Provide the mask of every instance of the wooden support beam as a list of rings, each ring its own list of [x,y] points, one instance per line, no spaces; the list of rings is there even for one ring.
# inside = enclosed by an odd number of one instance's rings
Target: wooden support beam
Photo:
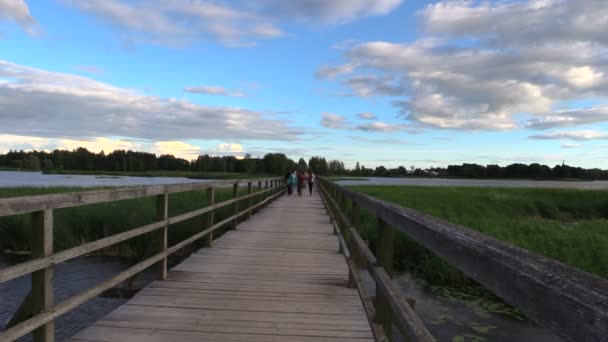
[[[387,274],[392,275],[393,267],[394,245],[394,240],[395,232],[393,228],[382,219],[378,219],[378,227],[377,225],[378,233],[376,255],[376,260],[378,265],[383,267],[387,273]]]
[[[249,208],[247,217],[248,219],[252,217],[253,198],[249,196],[248,207]],[[252,193],[252,182],[248,182],[247,193],[250,194]]]
[[[163,221],[168,219],[169,194],[165,193],[157,196],[156,216],[158,221]],[[156,252],[159,253],[166,251],[167,247],[168,233],[168,225],[165,225],[164,227],[158,230],[157,235],[158,243]],[[165,280],[167,277],[167,259],[166,257],[159,261],[157,265],[158,278],[161,280]]]
[[[212,187],[207,189],[207,206],[210,206],[215,204],[215,198],[214,193],[215,195],[214,187],[213,189]],[[214,212],[213,210],[209,212],[208,211],[206,218],[205,229],[207,229],[213,226],[214,222]],[[211,247],[213,243],[213,231],[211,231],[207,236],[206,246]]]
[[[32,258],[39,258],[51,256],[53,252],[53,211],[50,210],[32,212]],[[31,302],[33,314],[52,312],[54,304],[53,291],[53,279],[54,277],[52,265],[32,273],[32,279]],[[54,335],[54,322],[51,321],[43,325],[33,331],[33,342],[52,342],[55,340]]]
[[[235,198],[234,207],[234,215],[236,215],[232,223],[232,229],[236,229],[238,222],[238,212],[239,214],[238,207],[238,195],[239,185],[238,183],[234,183],[233,186],[233,190],[232,195],[234,200]]]

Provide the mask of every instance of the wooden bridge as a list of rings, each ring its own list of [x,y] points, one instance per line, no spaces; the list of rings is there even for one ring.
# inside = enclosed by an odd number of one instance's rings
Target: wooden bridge
[[[322,178],[312,196],[287,197],[280,179],[255,179],[163,186],[142,187],[7,199],[0,200],[0,217],[31,213],[33,260],[0,270],[0,283],[32,273],[32,290],[0,336],[0,341],[12,341],[33,331],[34,341],[54,341],[54,319],[150,267],[157,269],[159,280],[152,282],[125,304],[73,337],[74,341],[388,341],[398,334],[412,341],[435,341],[391,279],[394,234],[398,232],[406,234],[566,340],[579,341],[608,341],[608,281],[539,256],[465,228],[340,187]],[[53,209],[152,196],[157,198],[157,222],[53,254]],[[53,301],[53,265],[105,248],[143,234],[157,234],[157,253],[91,289],[60,303]],[[206,207],[172,217],[168,216],[169,194],[187,191],[207,191]],[[198,233],[172,246],[166,245],[170,225],[204,215],[204,225]],[[373,254],[359,234],[361,209],[377,217],[377,245]],[[202,238],[209,244],[172,269],[167,270],[167,256]],[[231,187],[232,198],[215,204],[215,188]],[[230,208],[230,214],[220,219],[213,214],[221,208]],[[214,241],[213,232],[227,227],[231,229]],[[361,279],[364,273],[372,277],[372,288]],[[241,194],[242,185],[246,185],[246,194]]]

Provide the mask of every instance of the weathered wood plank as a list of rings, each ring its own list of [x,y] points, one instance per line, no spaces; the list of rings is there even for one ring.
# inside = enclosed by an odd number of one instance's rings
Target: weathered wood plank
[[[203,249],[169,271],[166,281],[154,281],[127,303],[75,336],[74,340],[135,341],[187,341],[191,340],[238,341],[372,341],[374,336],[357,291],[347,287],[349,269],[342,255],[337,254],[338,238],[331,234],[332,228],[328,219],[319,220],[319,215],[325,216],[326,212],[317,208],[321,203],[318,196],[297,198],[282,198],[214,242],[212,247]],[[250,214],[247,208],[224,220],[224,224],[232,224],[237,216]],[[278,192],[257,205],[262,206]],[[288,214],[292,208],[294,215]]]

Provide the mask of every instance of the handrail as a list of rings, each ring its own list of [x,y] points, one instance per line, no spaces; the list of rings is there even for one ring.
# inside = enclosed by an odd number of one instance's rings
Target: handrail
[[[250,217],[253,210],[258,209],[284,193],[283,180],[279,178],[227,180],[213,182],[127,188],[52,195],[33,196],[16,198],[0,199],[0,217],[17,214],[32,213],[32,253],[35,259],[0,270],[0,283],[28,274],[32,274],[32,290],[16,314],[21,317],[13,317],[13,324],[6,330],[0,333],[0,341],[11,341],[34,331],[34,341],[54,341],[54,319],[62,315],[140,272],[154,265],[159,265],[159,277],[164,280],[167,271],[166,258],[173,253],[195,241],[207,236],[211,244],[213,231],[228,224],[236,225],[237,220],[243,216]],[[53,229],[53,209],[70,207],[143,197],[157,196],[157,213],[158,221],[56,253],[52,253]],[[52,274],[54,265],[150,232],[160,233],[161,241],[157,253],[109,279],[58,304],[53,303],[53,287]],[[171,217],[167,216],[168,194],[172,193],[206,189],[209,201],[208,206]],[[167,232],[169,225],[184,221],[202,215],[208,214],[205,229],[172,246],[167,246]],[[214,187],[233,185],[233,198],[219,203],[214,203]],[[233,215],[217,223],[212,222],[214,210],[231,205],[234,207]],[[238,196],[238,187],[242,182],[248,185],[246,195]],[[249,199],[247,208],[239,212],[238,202]],[[258,191],[252,193],[252,185],[256,181],[258,185]]]
[[[351,257],[347,257],[347,263],[349,267],[350,278],[355,282],[373,331],[376,341],[390,341],[392,337],[392,327],[394,322],[402,335],[406,337],[408,341],[418,341],[431,342],[435,341],[413,309],[403,297],[395,284],[391,281],[388,273],[391,269],[388,259],[381,264],[364,242],[353,223],[358,221],[358,211],[354,210],[353,221],[344,214],[344,202],[338,204],[331,196],[328,183],[325,179],[320,178],[319,183],[323,199],[331,214],[338,224]],[[358,274],[360,268],[367,269],[376,283],[375,307],[369,304],[369,295]],[[389,244],[378,246],[386,252],[392,254],[392,239]],[[390,261],[392,265],[392,255]]]
[[[357,207],[364,208],[379,219],[381,231],[383,225],[389,225],[416,241],[473,279],[481,284],[537,322],[553,331],[567,340],[578,341],[608,341],[608,280],[599,277],[544,257],[470,229],[348,189],[320,177],[319,181],[324,194],[333,200],[339,212],[345,210],[348,200]],[[357,229],[342,212],[345,229],[354,237],[348,240],[363,254],[364,264],[379,285],[387,284],[377,277],[381,273],[376,260],[366,247],[358,235]],[[382,255],[382,242],[380,248],[376,255]],[[391,307],[392,315],[396,314],[392,311],[398,307]]]

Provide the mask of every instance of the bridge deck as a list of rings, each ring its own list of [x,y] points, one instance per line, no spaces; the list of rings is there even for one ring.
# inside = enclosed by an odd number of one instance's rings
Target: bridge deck
[[[361,301],[355,289],[347,288],[348,270],[343,256],[337,253],[338,242],[317,191],[311,196],[281,197],[261,212],[215,241],[213,247],[200,250],[170,271],[167,280],[153,282],[129,301],[93,325],[74,336],[73,341],[294,341],[374,341]]]

